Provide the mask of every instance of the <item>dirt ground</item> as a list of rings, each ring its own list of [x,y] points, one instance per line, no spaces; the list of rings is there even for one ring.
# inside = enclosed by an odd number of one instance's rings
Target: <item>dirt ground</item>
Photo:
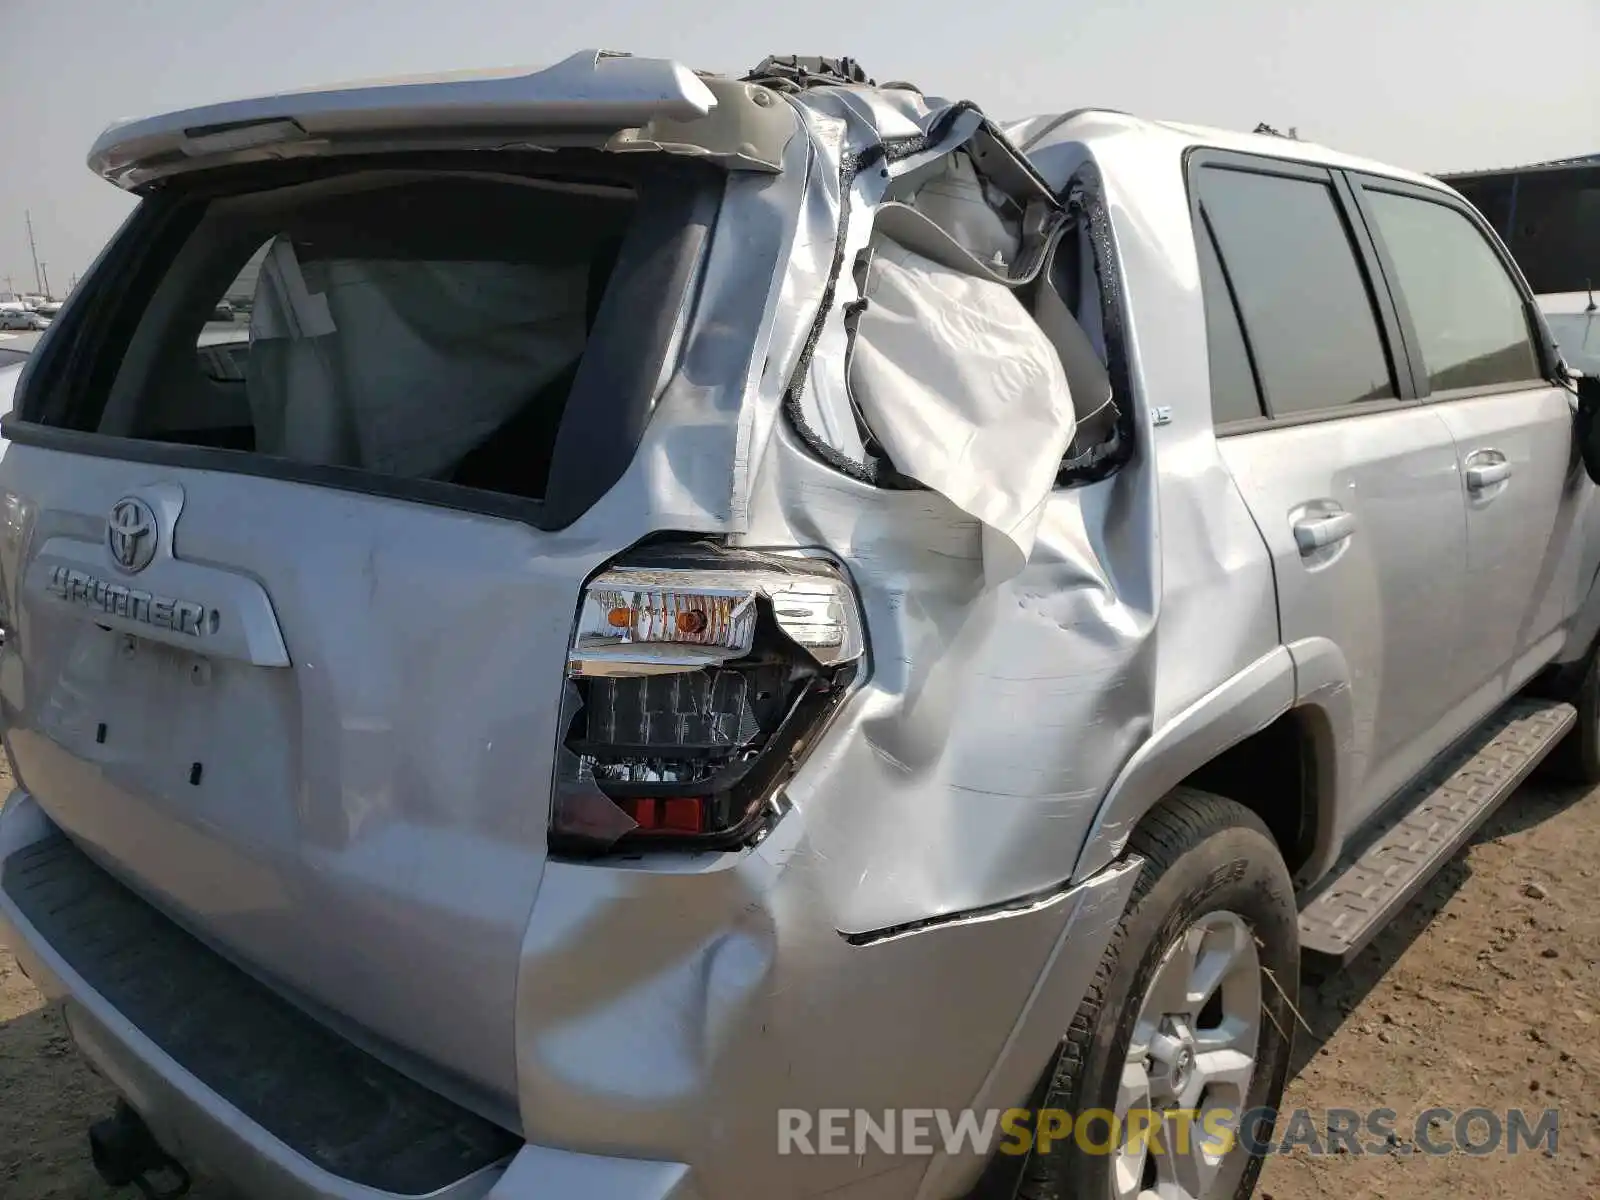
[[[1298,1004],[1304,1020],[1284,1109],[1307,1108],[1320,1123],[1328,1109],[1394,1109],[1397,1144],[1385,1153],[1313,1155],[1302,1149],[1269,1161],[1257,1193],[1260,1200],[1486,1200],[1491,1197],[1600,1197],[1600,794],[1529,785],[1507,803],[1477,838],[1347,972],[1304,985]],[[0,948],[0,1197],[4,1200],[109,1200],[115,1193],[96,1182],[85,1153],[84,1128],[110,1109],[111,1095],[77,1058],[61,1023]],[[1527,1110],[1532,1124],[1547,1107],[1559,1113],[1557,1151],[1434,1156],[1408,1152],[1416,1115],[1432,1107]],[[202,1180],[190,1194],[196,1200],[225,1200],[225,1188]]]

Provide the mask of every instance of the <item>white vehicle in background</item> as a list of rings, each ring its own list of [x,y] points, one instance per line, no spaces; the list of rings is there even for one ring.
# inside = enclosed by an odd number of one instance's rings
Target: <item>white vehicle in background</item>
[[[32,310],[15,305],[0,308],[0,330],[41,331],[49,327],[50,319]]]
[[[0,416],[10,411],[17,383],[28,359],[28,351],[0,345]],[[4,438],[0,436],[0,455],[3,455],[6,443]]]
[[[17,380],[28,359],[28,352],[24,349],[8,346],[0,346],[0,413],[9,411],[11,400]]]
[[[1563,356],[1571,368],[1585,375],[1600,377],[1600,307],[1592,290],[1538,296],[1541,309]]]

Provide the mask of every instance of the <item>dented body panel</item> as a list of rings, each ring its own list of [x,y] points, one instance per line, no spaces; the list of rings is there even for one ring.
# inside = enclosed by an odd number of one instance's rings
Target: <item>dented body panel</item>
[[[721,1200],[747,1196],[938,1200],[963,1194],[985,1167],[981,1154],[779,1156],[778,1108],[1003,1108],[1024,1102],[1085,995],[1139,874],[1129,835],[1162,795],[1293,709],[1313,741],[1314,826],[1298,883],[1313,883],[1338,856],[1363,784],[1365,724],[1347,648],[1284,620],[1272,552],[1212,423],[1201,272],[1182,172],[1194,146],[1263,149],[1254,141],[1091,112],[994,127],[975,106],[865,85],[785,89],[588,54],[545,73],[442,92],[372,89],[219,108],[206,117],[445,137],[450,101],[485,106],[505,130],[562,110],[577,143],[609,153],[693,155],[726,171],[635,452],[610,487],[561,523],[459,494],[376,488],[241,457],[186,457],[127,439],[34,428],[31,395],[3,468],[1,700],[21,789],[0,818],[0,862],[64,833],[139,898],[372,1055],[512,1135],[521,1147],[443,1195]],[[594,579],[642,545],[694,541],[709,555],[814,556],[853,588],[860,666],[770,797],[771,820],[737,846],[582,854],[552,846],[553,808],[573,766],[574,624]],[[884,238],[915,255],[920,272],[983,284],[948,293],[1058,356],[1026,438],[940,458],[938,405],[908,386],[899,442],[918,462],[892,462],[852,386]],[[80,1041],[165,1138],[282,1196],[377,1196],[318,1168],[160,1052],[31,921],[0,880],[0,928],[47,988],[83,1013]],[[195,671],[163,693],[186,715],[176,735],[151,717],[145,738],[216,736],[225,786],[155,773],[147,745],[96,740],[96,708],[126,648]],[[129,187],[212,153],[236,165],[272,156],[165,118],[107,133],[95,156]],[[109,561],[105,513],[127,495],[151,506],[163,532],[149,576],[128,585]],[[253,724],[183,706],[200,686],[221,690]],[[995,433],[976,402],[950,421],[975,439]],[[603,75],[617,94],[561,107]],[[1309,146],[1301,152],[1355,170],[1368,165]]]

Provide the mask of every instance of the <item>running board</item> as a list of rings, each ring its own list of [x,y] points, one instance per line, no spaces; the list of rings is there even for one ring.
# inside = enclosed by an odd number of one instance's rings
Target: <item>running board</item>
[[[1352,959],[1473,835],[1488,816],[1521,784],[1577,720],[1571,704],[1524,697],[1510,702],[1411,786],[1374,839],[1364,838],[1360,850],[1337,863],[1331,880],[1301,912],[1299,921],[1302,949],[1308,956],[1340,966]]]

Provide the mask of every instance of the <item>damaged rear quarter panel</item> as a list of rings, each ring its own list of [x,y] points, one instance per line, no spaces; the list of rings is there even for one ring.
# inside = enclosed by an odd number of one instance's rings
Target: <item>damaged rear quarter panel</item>
[[[861,594],[870,638],[871,674],[788,789],[807,816],[810,846],[834,881],[827,893],[838,930],[858,934],[1005,903],[1047,891],[1072,875],[1102,802],[1137,748],[1192,703],[1278,645],[1275,598],[1264,546],[1218,453],[1210,416],[1204,316],[1179,151],[1171,141],[1153,145],[1111,127],[1094,147],[1065,147],[1048,182],[1064,189],[1081,166],[1093,164],[1114,234],[1121,278],[1136,448],[1130,460],[1108,480],[1051,493],[1032,554],[1019,574],[994,587],[984,586],[980,525],[934,492],[879,489],[823,465],[781,422],[756,473],[744,545],[820,547],[844,560]],[[1147,415],[1154,406],[1171,409],[1172,422],[1155,428]],[[1119,849],[1131,825],[1119,820],[1111,835]],[[1153,805],[1160,796],[1140,796],[1125,811]]]
[[[837,930],[853,935],[992,905],[1048,890],[1067,878],[1106,784],[1149,731],[1155,546],[1149,475],[1137,464],[1098,484],[1051,495],[1031,558],[1018,575],[992,589],[984,586],[980,525],[935,493],[883,490],[846,478],[813,459],[786,427],[773,440],[753,497],[750,545],[794,543],[824,548],[845,560],[861,596],[870,636],[871,677],[828,731],[788,790],[807,817],[809,846],[832,883],[825,890]]]
[[[777,410],[776,397],[805,331],[790,318],[820,286],[839,189],[828,194],[828,154],[815,155],[757,398],[741,415],[733,493],[724,510],[716,484],[669,472],[673,456],[647,442],[635,471],[651,496],[670,478],[696,498],[697,528],[725,528],[741,547],[821,549],[843,562],[861,596],[869,643],[868,672],[786,789],[794,807],[753,851],[548,867],[523,947],[517,1042],[524,1133],[539,1144],[690,1162],[706,1196],[740,1195],[754,1177],[771,1197],[814,1196],[856,1184],[896,1191],[895,1161],[877,1153],[775,1160],[776,1108],[966,1106],[985,1091],[1049,962],[1097,959],[1104,941],[1077,934],[1074,893],[1062,894],[1106,795],[1140,745],[1191,702],[1277,644],[1276,619],[1263,547],[1217,455],[1209,418],[1203,319],[1193,247],[1126,200],[1143,177],[1168,188],[1158,156],[1132,147],[1125,163],[1105,165],[1106,199],[1122,258],[1136,443],[1132,458],[1109,479],[1051,493],[1028,562],[1009,580],[985,581],[982,526],[935,492],[877,488],[818,460]],[[1003,908],[982,920],[953,920],[900,936],[870,936],[935,919]],[[708,423],[726,448],[732,425],[725,411]],[[1147,411],[1170,405],[1175,421],[1153,430]],[[1075,981],[1058,1017],[1063,1028],[1082,989]],[[1182,207],[1177,155],[1169,168]]]

